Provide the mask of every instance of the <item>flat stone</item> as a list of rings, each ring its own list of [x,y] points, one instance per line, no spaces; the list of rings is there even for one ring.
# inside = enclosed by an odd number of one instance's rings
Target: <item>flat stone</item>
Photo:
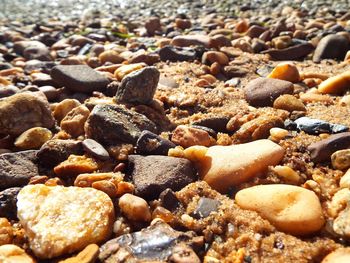
[[[159,71],[154,67],[146,67],[139,70],[132,72],[122,79],[121,83],[117,90],[116,95],[116,100],[119,102],[141,104],[149,104],[152,100],[154,95],[157,88],[158,83],[160,75]]]
[[[310,152],[310,156],[313,162],[318,163],[330,161],[330,158],[333,153],[339,150],[345,149],[350,147],[350,132],[345,132],[341,133],[329,136],[328,138],[311,144],[306,149]]]
[[[331,34],[326,36],[320,40],[314,53],[313,57],[313,61],[315,62],[319,62],[323,59],[332,59],[343,60],[346,54],[350,47],[350,45],[349,40],[345,37],[341,35],[339,35]]]
[[[46,142],[40,149],[37,154],[38,160],[41,165],[45,167],[51,168],[55,166],[64,161],[72,154],[78,155],[83,153],[82,143],[78,141],[72,140],[66,140],[54,139]]]
[[[290,82],[282,80],[269,78],[258,78],[253,80],[248,83],[244,90],[245,97],[249,104],[253,106],[263,107],[266,106],[272,106],[275,99],[284,94],[291,94],[293,91],[293,84]]]
[[[207,117],[204,117],[203,119],[196,121],[191,124],[196,125],[207,127],[217,132],[227,132],[226,126],[230,119],[229,117],[221,116],[211,116]]]
[[[175,191],[179,190],[183,187],[197,179],[196,172],[190,161],[185,159],[165,156],[151,155],[147,156],[133,155],[129,155],[128,160],[129,160],[128,171],[127,173],[131,175],[135,188],[135,194],[149,200],[157,198],[162,191],[169,188]]]
[[[196,209],[191,213],[191,216],[197,219],[200,219],[205,218],[209,216],[211,212],[215,212],[217,211],[220,204],[221,203],[217,200],[211,199],[212,198],[201,197],[198,202]]]
[[[169,61],[173,62],[180,61],[192,61],[196,59],[196,52],[193,48],[177,47],[168,45],[164,47],[159,50],[159,54],[161,61]]]
[[[338,133],[345,132],[349,130],[349,127],[339,124],[333,124],[322,120],[309,118],[310,117],[302,117],[297,119],[293,122],[296,124],[296,128],[300,131],[303,131],[309,134],[318,135],[316,134],[325,133],[331,133],[333,134]]]
[[[105,148],[100,144],[94,140],[92,139],[85,139],[82,143],[82,145],[85,151],[89,154],[98,159],[103,160],[108,160],[109,158],[109,154]]]
[[[51,128],[55,125],[55,121],[51,113],[50,107],[48,102],[33,94],[29,92],[22,93],[16,94],[0,101],[0,129],[2,134],[18,135],[31,128],[36,127]]]
[[[17,219],[17,205],[16,207],[17,199],[17,195],[21,189],[21,187],[11,187],[0,192],[0,217],[5,217],[11,219]]]
[[[202,46],[207,48],[211,47],[212,43],[212,39],[208,36],[204,35],[179,35],[181,36],[177,36],[172,39],[171,44],[175,46],[185,47],[194,46]]]
[[[81,250],[85,248],[89,244],[102,242],[108,238],[111,233],[114,220],[114,207],[111,199],[104,192],[91,188],[53,186],[49,187],[41,184],[25,186],[19,193],[17,197],[18,217],[22,225],[29,240],[29,246],[36,256],[40,258],[51,258]]]
[[[102,104],[94,107],[85,125],[86,136],[95,140],[102,144],[112,145],[119,142],[132,143],[134,144],[141,135],[142,130],[148,130],[154,132],[157,130],[155,124],[143,115],[127,109],[120,105],[112,105]]]
[[[282,61],[287,60],[296,60],[301,59],[305,57],[311,53],[314,49],[313,45],[310,43],[303,43],[305,44],[300,44],[283,49],[280,50],[276,49],[271,49],[264,51],[260,52],[263,54],[267,54],[270,55],[271,59],[276,60]]]
[[[174,143],[169,140],[163,138],[149,131],[145,130],[141,134],[136,144],[136,151],[138,154],[145,155],[167,155],[169,149],[177,147]]]
[[[91,93],[94,91],[102,91],[106,88],[110,81],[104,76],[99,73],[86,65],[59,65],[51,69],[51,76],[53,80],[62,86],[64,86],[70,90],[74,92]]]
[[[32,150],[30,151],[25,151],[13,153],[5,153],[0,155],[0,189],[6,189],[12,187],[22,186],[26,185],[29,181],[31,177],[39,175],[38,170],[36,163],[37,159],[36,160],[36,155],[37,151]]]

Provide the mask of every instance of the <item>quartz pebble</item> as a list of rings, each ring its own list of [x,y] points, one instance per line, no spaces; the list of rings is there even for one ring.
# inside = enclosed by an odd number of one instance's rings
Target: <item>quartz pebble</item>
[[[25,230],[25,234],[29,239],[29,244],[34,254],[40,258],[51,258],[83,249],[89,244],[103,241],[111,234],[114,217],[114,209],[112,201],[105,193],[91,188],[67,187],[58,186],[50,187],[38,184],[25,186],[20,192],[17,197],[18,217]]]
[[[54,173],[60,177],[67,177],[65,178],[72,176],[72,177],[82,173],[88,173],[96,171],[98,168],[98,164],[91,158],[89,158],[85,156],[73,155],[73,154],[68,157],[69,158],[58,165],[54,167]]]
[[[49,130],[45,128],[39,127],[36,127],[29,129],[21,134],[16,140],[14,144],[16,147],[22,150],[27,150],[36,149],[40,148],[43,144],[52,138],[52,132]]]
[[[273,170],[276,174],[287,182],[287,183],[296,184],[300,181],[300,177],[298,173],[288,166],[278,166],[280,165],[273,167]]]
[[[298,186],[277,184],[273,185],[259,185],[247,188],[240,191],[235,195],[235,200],[241,208],[256,211],[264,218],[270,221],[278,230],[293,234],[294,235],[306,235],[318,231],[325,223],[320,202],[318,198],[314,192]]]
[[[124,194],[119,200],[118,204],[121,210],[126,216],[128,219],[136,221],[150,221],[151,217],[151,214],[150,209],[146,201],[143,199],[137,196],[130,194]]]
[[[208,148],[195,146],[190,147],[184,150],[185,157],[194,162],[198,168],[201,178],[217,191],[224,192],[237,185],[247,181],[262,173],[264,173],[269,165],[275,165],[279,163],[284,156],[284,152],[283,148],[269,140],[263,139],[252,142],[238,145],[224,146],[213,146]],[[245,159],[241,157],[245,155]]]
[[[332,165],[334,169],[345,170],[349,168],[350,168],[350,149],[343,149],[345,150],[340,150],[335,152],[331,155],[331,159]]]
[[[267,78],[271,78],[283,80],[292,82],[293,83],[299,82],[300,81],[300,77],[299,72],[296,66],[290,63],[280,63],[282,64],[278,64],[273,70],[267,77]]]
[[[0,258],[1,262],[8,263],[35,263],[36,261],[31,257],[21,248],[15,245],[11,244],[8,244],[0,246]]]
[[[89,109],[84,105],[81,105],[77,107],[68,112],[62,120],[60,124],[61,129],[65,131],[69,134],[74,137],[77,137],[84,134],[84,125],[90,113]]]
[[[211,139],[208,133],[209,132],[204,131],[204,130],[186,126],[184,125],[179,125],[173,132],[172,139],[171,137],[172,142],[185,148],[196,145],[209,146],[211,145]]]
[[[205,218],[209,216],[211,212],[215,212],[217,211],[220,204],[221,203],[217,200],[212,199],[204,197],[201,197],[199,200],[196,208],[191,214],[192,217],[198,219]]]

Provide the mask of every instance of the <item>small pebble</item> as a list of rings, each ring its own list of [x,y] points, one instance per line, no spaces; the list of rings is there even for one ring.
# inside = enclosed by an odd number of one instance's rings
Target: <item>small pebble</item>
[[[109,159],[109,154],[105,148],[100,144],[94,140],[92,139],[85,139],[82,143],[82,145],[84,149],[87,153],[100,160],[102,160],[104,161]]]
[[[344,170],[348,170],[346,169],[350,168],[350,149],[346,149],[342,150],[339,150],[335,152],[331,155],[331,159],[332,165],[334,169]]]
[[[119,200],[118,204],[121,210],[126,216],[128,219],[136,221],[145,221],[147,222],[151,220],[151,214],[150,209],[146,201],[143,199],[137,196],[130,194],[124,194]]]
[[[22,150],[38,149],[46,142],[52,138],[52,132],[49,130],[45,128],[40,127],[36,127],[28,130],[22,133],[16,140],[14,144],[16,147]]]

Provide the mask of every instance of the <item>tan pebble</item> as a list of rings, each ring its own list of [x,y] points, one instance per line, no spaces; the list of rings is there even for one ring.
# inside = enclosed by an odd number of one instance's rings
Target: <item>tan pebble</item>
[[[109,197],[113,198],[117,196],[117,189],[116,185],[111,182],[111,181],[106,180],[102,180],[100,181],[99,181],[92,183],[92,187],[98,190],[102,191],[108,195]]]
[[[339,182],[341,188],[349,188],[350,190],[350,170],[349,168],[341,178],[340,180],[340,184]]]
[[[210,72],[212,75],[216,75],[220,73],[221,71],[221,67],[219,63],[215,62],[210,66]]]
[[[181,146],[177,146],[174,148],[169,149],[168,154],[168,156],[173,157],[183,158],[184,156],[184,148]]]
[[[35,263],[36,261],[27,254],[25,252],[23,249],[15,245],[9,244],[4,245],[0,246],[0,262],[7,263]]]
[[[47,180],[44,184],[47,186],[53,186],[64,185],[64,184],[60,178],[56,177],[55,178],[51,178]]]
[[[23,69],[19,67],[15,67],[8,69],[0,70],[0,75],[1,77],[15,75],[19,73],[23,73]]]
[[[206,146],[210,146],[211,142],[210,136],[209,136],[208,132],[205,131],[200,129],[190,127],[183,125],[179,125],[173,132],[172,139],[171,137],[172,142],[185,148],[196,145]]]
[[[290,112],[295,111],[306,111],[306,108],[302,101],[298,99],[294,96],[289,94],[285,94],[280,96],[274,101],[273,106],[273,107],[277,109],[281,109],[286,110]]]
[[[3,245],[12,243],[14,232],[12,227],[10,223],[7,218],[0,218],[0,246]]]
[[[340,100],[340,105],[343,106],[350,106],[350,95],[347,95],[343,96]]]
[[[128,219],[136,221],[145,221],[147,222],[151,220],[151,214],[150,209],[146,201],[143,199],[137,196],[130,194],[127,193],[122,196],[119,200],[119,206],[121,210],[126,216]]]
[[[334,169],[345,170],[349,168],[350,168],[350,149],[346,149],[342,150],[339,150],[333,153],[331,156],[332,165]]]
[[[116,64],[123,62],[124,60],[116,51],[112,50],[107,50],[103,52],[98,56],[98,57],[101,63],[104,64],[107,62],[110,62]]]
[[[321,189],[320,186],[316,181],[312,180],[308,180],[303,184],[302,188],[303,186],[304,188],[312,191],[318,195],[322,194],[321,193]]]
[[[296,184],[300,181],[300,177],[298,173],[288,166],[275,166],[273,169],[273,170],[278,176],[282,178],[288,183]]]
[[[98,168],[98,164],[91,158],[85,157],[87,156],[70,155],[66,161],[62,162],[55,167],[54,168],[54,172],[60,177],[66,177],[75,176],[79,174],[86,173],[90,173],[96,171]]]
[[[288,130],[283,129],[281,128],[275,127],[270,129],[270,133],[271,137],[276,138],[274,139],[280,140],[284,139],[289,134]]]
[[[200,79],[195,82],[195,86],[202,87],[206,87],[210,86],[210,84],[207,80],[203,79]]]
[[[37,149],[38,149],[46,142],[51,139],[53,135],[51,131],[45,128],[39,127],[34,127],[24,132],[18,137],[17,138],[14,144],[16,147],[22,150]]]
[[[277,144],[269,140],[264,139],[238,145],[224,146],[213,146],[208,148],[204,156],[203,155],[203,148],[191,148],[185,149],[185,156],[196,156],[196,159],[187,158],[194,162],[198,167],[201,178],[217,191],[224,192],[237,185],[247,181],[265,172],[269,165],[276,165],[280,162],[284,155],[284,149]],[[198,149],[200,152],[197,156],[192,153]],[[190,155],[186,154],[189,152],[193,154]],[[241,157],[245,155],[245,159]]]
[[[305,103],[319,102],[326,103],[331,103],[333,102],[332,98],[328,95],[317,94],[313,93],[302,93],[304,94],[300,94],[300,99]]]
[[[350,261],[350,248],[339,248],[326,256],[322,261],[321,263],[349,263]]]
[[[319,85],[318,90],[320,93],[327,94],[338,94],[343,92],[349,87],[350,83],[350,71],[347,71],[343,73],[330,78],[324,81]]]
[[[290,36],[281,36],[274,38],[272,41],[272,45],[277,49],[284,49],[288,47],[292,44],[292,40]]]
[[[239,49],[243,51],[243,52],[254,53],[252,46],[249,43],[249,42],[244,39],[240,38],[232,41],[232,46]]]
[[[95,244],[91,244],[89,245],[75,256],[64,260],[63,261],[59,261],[59,263],[94,263],[96,260],[98,256],[99,252],[99,247]]]
[[[314,192],[297,186],[277,184],[272,185],[260,185],[247,188],[240,191],[235,195],[235,200],[241,208],[256,211],[264,218],[270,221],[278,230],[296,235],[306,235],[318,231],[325,223],[320,202]]]
[[[330,76],[328,74],[313,72],[304,72],[300,74],[301,81],[302,80],[309,78],[317,78],[323,80],[325,80],[329,78]]]
[[[136,63],[134,64],[124,65],[120,67],[114,72],[114,76],[120,81],[128,74],[132,72],[140,69],[147,66],[147,64],[143,63]]]
[[[76,178],[74,182],[74,186],[83,187],[92,187],[92,184],[99,181],[106,180],[112,181],[116,186],[117,184],[123,180],[123,176],[120,172],[114,173],[110,172],[112,173],[101,173],[83,174],[79,174]]]
[[[64,118],[62,120],[60,126],[62,130],[66,131],[66,132],[74,137],[78,137],[80,135],[84,134],[84,125],[90,113],[89,109],[84,105],[81,105],[77,107],[68,112]]]
[[[211,64],[216,62],[220,64],[221,65],[227,65],[229,61],[229,59],[223,52],[215,51],[208,51],[204,53],[202,57],[202,60],[205,64],[207,61]]]
[[[69,112],[73,109],[82,104],[77,100],[75,99],[66,99],[57,104],[53,113],[54,118],[60,123],[61,121],[66,115]]]
[[[238,22],[235,26],[235,32],[242,33],[246,32],[249,28],[249,24],[248,24],[247,20],[242,20]]]
[[[6,86],[11,84],[11,82],[5,78],[4,77],[0,77],[0,84],[5,85]]]
[[[40,258],[51,258],[81,250],[91,243],[98,243],[107,239],[112,232],[114,217],[114,207],[111,199],[106,194],[101,191],[90,188],[69,187],[57,186],[50,187],[38,184],[39,185],[29,185],[22,188],[17,197],[18,217],[25,230],[25,233],[29,240],[30,247],[36,256]]]
[[[135,187],[132,183],[128,182],[127,182],[122,181],[117,184],[117,195],[118,197],[123,195],[124,194],[129,193],[133,193],[135,191]]]
[[[277,65],[273,70],[267,77],[269,78],[273,78],[278,79],[289,81],[293,83],[299,82],[300,81],[300,77],[299,72],[296,66],[290,63],[281,63]]]
[[[200,79],[202,79],[206,80],[209,84],[214,84],[217,80],[214,76],[209,74],[205,74],[205,75],[200,76]]]
[[[315,78],[307,78],[303,80],[303,81],[307,87],[311,88],[315,87],[321,83],[322,81],[322,80]]]

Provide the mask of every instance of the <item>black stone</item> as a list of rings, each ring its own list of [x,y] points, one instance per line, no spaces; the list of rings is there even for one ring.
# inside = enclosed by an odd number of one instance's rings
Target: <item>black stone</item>
[[[168,150],[177,146],[174,143],[169,140],[163,138],[149,131],[145,130],[141,134],[136,144],[136,151],[138,154],[145,155],[166,155],[168,154]]]
[[[174,62],[179,61],[191,61],[195,60],[197,55],[195,50],[191,48],[179,47],[171,46],[169,45],[164,47],[159,50],[159,54],[161,61],[170,61]]]
[[[109,158],[109,154],[105,148],[100,144],[94,140],[92,139],[85,139],[82,143],[82,145],[84,149],[87,153],[100,160],[108,160]]]
[[[217,211],[220,204],[221,203],[217,200],[212,199],[204,197],[201,197],[196,208],[191,214],[191,216],[197,219],[200,219],[205,218],[209,216],[211,212],[215,212]]]
[[[17,217],[17,205],[16,207],[17,200],[17,196],[19,192],[21,189],[21,187],[14,187],[6,189],[0,192],[0,217],[4,217],[10,219],[16,219]]]
[[[182,206],[180,202],[173,191],[169,188],[166,189],[160,193],[159,197],[160,203],[161,206],[172,212],[176,211],[178,209]]]

